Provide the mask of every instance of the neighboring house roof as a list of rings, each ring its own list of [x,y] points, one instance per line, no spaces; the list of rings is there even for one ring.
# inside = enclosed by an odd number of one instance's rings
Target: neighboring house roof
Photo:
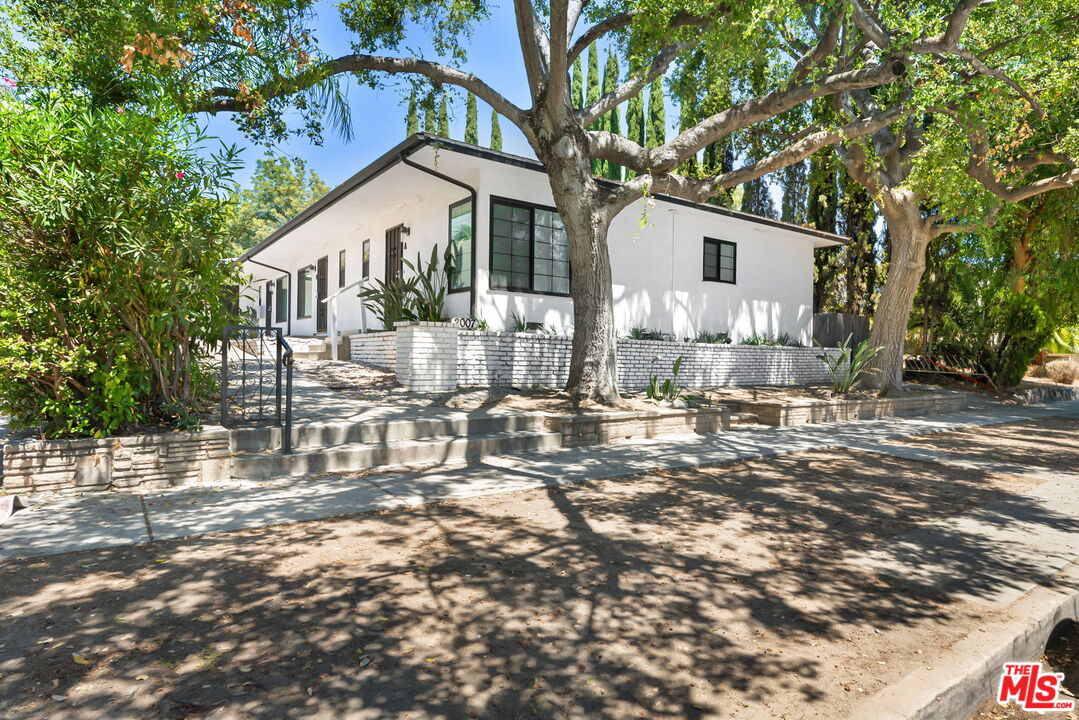
[[[370,164],[319,199],[239,257],[240,262],[251,258],[347,195],[397,164],[404,158],[429,145],[436,145],[442,149],[539,172],[546,172],[542,164],[536,160],[421,132],[411,135]],[[850,238],[818,230],[734,210],[711,204],[695,202],[664,194],[656,194],[654,198],[670,203],[716,213],[730,217],[799,233],[843,244],[848,243]]]

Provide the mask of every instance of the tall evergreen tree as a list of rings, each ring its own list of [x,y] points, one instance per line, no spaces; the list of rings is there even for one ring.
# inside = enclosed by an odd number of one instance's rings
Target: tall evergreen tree
[[[743,184],[743,193],[740,211],[763,217],[776,218],[776,211],[769,184],[765,179],[766,176]],[[750,153],[747,159],[747,165],[758,162],[763,158],[754,153]]]
[[[582,63],[579,55],[574,61],[572,66],[571,87],[571,101],[574,107],[579,109],[583,107],[584,103],[584,89]]]
[[[587,63],[587,71],[584,106],[589,106],[601,97],[601,89],[599,65],[599,51],[595,43],[589,46]],[[605,165],[604,160],[594,159],[590,162],[593,175],[601,175]],[[602,121],[598,120],[589,126],[589,130],[599,130],[602,126]]]
[[[619,65],[615,54],[609,49],[604,69],[602,88],[602,94],[604,95],[615,90],[618,85],[619,75]],[[600,119],[601,128],[617,135],[621,134],[620,109],[616,107]],[[601,161],[600,168],[600,174],[611,179],[618,180],[622,178],[621,167],[614,163],[607,161]]]
[[[302,158],[268,154],[258,160],[248,188],[236,191],[225,231],[239,249],[249,249],[325,194],[328,188]]]
[[[780,219],[785,222],[800,224],[804,223],[806,218],[806,208],[808,197],[807,172],[805,161],[785,167],[780,174],[780,185],[782,192]]]
[[[646,143],[648,147],[656,147],[662,145],[666,140],[666,126],[664,93],[662,81],[662,77],[658,77],[650,84],[648,102],[648,120],[646,128]]]
[[[424,118],[423,127],[425,133],[436,134],[437,127],[435,99],[433,95],[429,94],[424,98],[423,103]]]
[[[626,123],[627,127],[626,136],[632,141],[642,146],[645,146],[644,101],[640,94],[636,94],[628,101],[626,117]],[[625,173],[627,181],[636,174],[627,169]]]
[[[477,101],[475,95],[468,93],[466,101],[466,122],[464,136],[464,141],[469,144],[478,145],[479,141],[478,134]]]
[[[438,134],[440,137],[449,138],[450,136],[448,112],[448,100],[444,93],[440,99],[438,109],[437,121],[438,125]]]
[[[419,125],[418,110],[415,92],[414,90],[410,92],[406,121],[406,135],[413,135],[419,131]]]
[[[500,151],[502,150],[502,133],[500,127],[498,113],[492,109],[491,118],[490,148],[493,150]]]

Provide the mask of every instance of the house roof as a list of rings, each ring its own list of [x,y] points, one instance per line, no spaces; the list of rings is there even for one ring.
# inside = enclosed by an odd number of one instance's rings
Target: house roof
[[[347,195],[401,162],[406,157],[429,145],[437,145],[440,149],[540,172],[546,172],[542,164],[536,160],[421,132],[411,135],[278,228],[264,239],[237,258],[241,261],[251,258]],[[729,217],[786,230],[846,245],[850,238],[839,235],[738,211],[707,203],[699,203],[664,194],[655,194],[656,199],[674,204],[720,214]]]

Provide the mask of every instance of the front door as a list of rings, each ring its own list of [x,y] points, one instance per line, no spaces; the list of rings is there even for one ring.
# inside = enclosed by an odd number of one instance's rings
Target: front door
[[[399,280],[403,274],[403,243],[402,232],[405,226],[399,225],[386,231],[385,276],[385,281],[388,283],[394,280]]]
[[[322,257],[317,261],[316,272],[316,333],[325,333],[327,330],[327,319],[328,303],[324,302],[328,296],[328,257]]]
[[[270,327],[273,322],[273,316],[274,282],[270,281],[266,283],[265,290],[265,326]]]

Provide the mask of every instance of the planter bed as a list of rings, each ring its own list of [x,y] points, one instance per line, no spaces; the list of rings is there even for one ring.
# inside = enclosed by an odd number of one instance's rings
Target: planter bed
[[[762,425],[786,426],[892,417],[926,416],[962,410],[966,408],[966,398],[960,394],[934,394],[921,393],[908,396],[893,398],[874,398],[811,400],[807,399],[739,402],[741,411],[755,414]]]
[[[721,432],[730,428],[728,408],[664,409],[553,416],[548,419],[548,428],[562,434],[562,447],[571,447],[604,444],[630,439],[651,438],[666,435],[694,433],[704,434]]]

